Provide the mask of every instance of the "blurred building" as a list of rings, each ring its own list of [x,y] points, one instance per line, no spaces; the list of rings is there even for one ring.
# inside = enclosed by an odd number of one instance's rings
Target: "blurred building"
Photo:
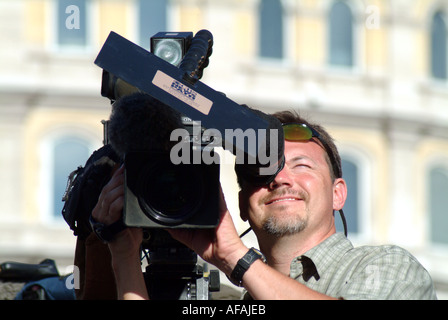
[[[75,238],[61,217],[62,197],[68,174],[87,159],[91,152],[102,145],[102,119],[107,119],[110,112],[109,100],[100,96],[101,70],[92,63],[111,30],[148,49],[150,36],[159,31],[194,31],[208,28],[214,35],[214,51],[202,81],[236,101],[269,112],[293,108],[312,120],[323,123],[335,138],[343,159],[343,171],[349,187],[349,196],[344,210],[347,216],[350,239],[356,244],[397,244],[411,251],[431,273],[441,298],[448,295],[448,7],[447,1],[430,0],[168,0],[0,0],[0,170],[0,261],[12,259],[34,262],[47,257],[58,259],[62,265],[72,264]],[[230,165],[224,168],[223,181],[234,216],[238,221],[237,189]]]

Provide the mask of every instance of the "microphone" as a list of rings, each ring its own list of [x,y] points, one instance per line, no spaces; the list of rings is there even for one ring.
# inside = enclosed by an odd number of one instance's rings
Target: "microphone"
[[[168,152],[177,141],[170,141],[171,132],[175,129],[184,127],[181,118],[181,114],[177,111],[149,95],[141,92],[137,92],[119,99],[113,103],[108,128],[108,136],[110,145],[122,160],[126,154],[132,152]]]

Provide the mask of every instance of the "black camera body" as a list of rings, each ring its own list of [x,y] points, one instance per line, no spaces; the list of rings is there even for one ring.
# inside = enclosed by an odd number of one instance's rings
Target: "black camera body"
[[[110,141],[115,150],[124,158],[125,176],[125,196],[123,218],[124,224],[129,227],[158,228],[213,228],[218,224],[219,188],[219,163],[207,164],[196,161],[174,164],[166,147],[171,144],[168,131],[177,128],[185,131],[184,139],[177,143],[184,143],[192,160],[200,158],[201,153],[208,143],[197,140],[192,131],[194,121],[184,116],[179,119],[179,114],[169,105],[144,97],[140,90],[107,71],[103,69],[102,95],[108,97],[111,101],[121,103],[120,107],[114,106],[115,117],[109,121],[111,130]],[[211,53],[212,34],[203,29],[193,38],[192,32],[159,32],[151,38],[151,51],[164,61],[158,60],[163,65],[167,63],[177,67],[181,64],[185,70],[190,70],[184,74],[188,80],[202,77],[202,70],[208,63],[208,57]],[[190,51],[190,63],[192,59],[191,53],[197,52],[190,66],[184,56]],[[118,101],[125,96],[135,96],[124,104]]]
[[[107,128],[110,144],[124,162],[125,187],[123,219],[125,225],[131,227],[156,228],[211,228],[216,226],[218,222],[220,160],[218,155],[214,150],[216,139],[205,130],[200,124],[182,115],[159,101],[144,93],[134,93],[115,102]],[[212,161],[207,161],[212,154]],[[202,157],[207,153],[208,157]]]

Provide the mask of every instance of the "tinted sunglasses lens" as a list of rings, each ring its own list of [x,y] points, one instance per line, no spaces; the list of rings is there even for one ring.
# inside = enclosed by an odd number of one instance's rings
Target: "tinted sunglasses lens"
[[[299,141],[304,141],[309,140],[312,138],[313,134],[310,128],[300,124],[286,124],[282,126],[284,131],[284,136],[286,140]]]

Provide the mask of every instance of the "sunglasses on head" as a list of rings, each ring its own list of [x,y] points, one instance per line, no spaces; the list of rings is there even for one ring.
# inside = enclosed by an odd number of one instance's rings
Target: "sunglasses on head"
[[[285,140],[292,141],[310,141],[314,137],[318,139],[321,143],[329,157],[332,166],[333,172],[336,177],[340,177],[341,175],[340,171],[335,160],[334,154],[324,139],[322,139],[320,134],[313,128],[305,124],[301,123],[283,123],[282,125],[284,133]]]

